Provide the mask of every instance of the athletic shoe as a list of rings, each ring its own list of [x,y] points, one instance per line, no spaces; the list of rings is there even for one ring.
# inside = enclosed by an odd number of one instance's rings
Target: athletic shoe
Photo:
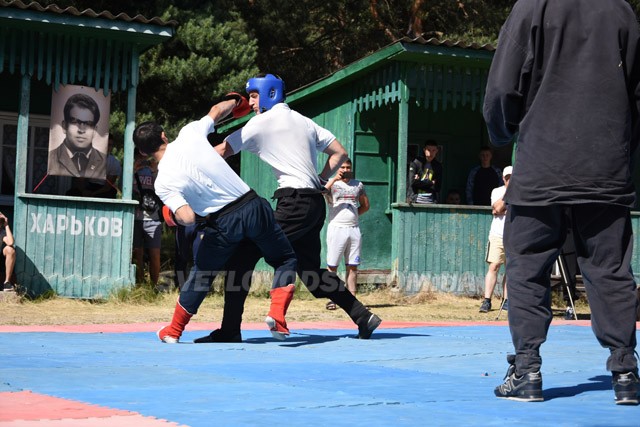
[[[159,339],[165,343],[174,344],[179,342],[179,336],[177,339],[175,336],[171,336],[167,330],[170,328],[170,325],[164,327],[157,331],[157,335]]]
[[[382,320],[378,316],[374,314],[370,314],[368,317],[364,316],[361,321],[357,322],[359,332],[358,337],[360,339],[369,339],[376,328],[381,324]]]
[[[265,317],[265,321],[271,332],[274,338],[281,341],[286,339],[286,337],[290,335],[290,332],[286,325],[279,322],[270,316]]]
[[[527,373],[519,377],[516,376],[515,369],[515,355],[510,355],[506,358],[510,364],[503,384],[495,388],[494,392],[497,397],[513,400],[529,402],[534,402],[543,401],[542,388],[542,377],[540,371],[536,372]]]
[[[14,285],[11,282],[7,281],[3,283],[3,291],[6,292],[15,291]]]
[[[625,373],[613,373],[613,378],[612,382],[615,395],[615,403],[618,405],[638,405],[639,402],[638,397],[638,383],[639,381],[636,373],[632,372]]]
[[[502,308],[504,311],[508,311],[508,299],[505,299],[503,303],[502,304]]]
[[[242,337],[240,332],[236,333],[228,333],[220,329],[216,329],[208,335],[194,340],[194,343],[242,343]]]
[[[480,308],[479,311],[479,312],[484,313],[486,313],[491,310],[491,300],[489,299],[485,299],[482,303]]]
[[[567,307],[567,308],[564,315],[564,320],[575,320],[575,315],[574,311],[572,307]]]

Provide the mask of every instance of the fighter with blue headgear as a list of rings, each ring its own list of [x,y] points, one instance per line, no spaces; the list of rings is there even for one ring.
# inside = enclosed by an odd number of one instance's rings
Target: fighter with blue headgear
[[[246,93],[257,92],[259,95],[259,111],[260,113],[268,111],[275,105],[285,101],[285,85],[283,80],[272,74],[267,74],[265,75],[259,75],[248,80],[246,86]]]
[[[328,178],[335,174],[347,158],[347,151],[332,132],[294,110],[285,101],[285,83],[274,74],[265,74],[249,79],[246,85],[250,106],[256,114],[247,121],[243,127],[226,136],[223,142],[216,145],[215,150],[225,158],[243,151],[257,155],[264,163],[270,166],[279,187],[272,197],[277,200],[275,213],[276,221],[289,240],[297,255],[297,274],[315,298],[328,298],[343,310],[357,326],[359,339],[369,339],[382,321],[355,297],[336,273],[322,268],[320,258],[322,248],[320,236],[326,218],[326,206],[324,195]],[[249,289],[247,278],[239,274],[229,274],[226,279],[224,312],[221,328],[195,342],[237,342],[241,340],[241,327],[244,305]],[[242,271],[253,270],[262,255],[257,247],[250,242],[233,256],[230,264],[240,266]],[[290,334],[287,324],[272,316],[265,320],[272,333],[285,336]],[[287,308],[291,298],[272,290],[272,300],[282,301],[282,308]],[[326,159],[322,168],[318,164],[318,153],[325,153]]]

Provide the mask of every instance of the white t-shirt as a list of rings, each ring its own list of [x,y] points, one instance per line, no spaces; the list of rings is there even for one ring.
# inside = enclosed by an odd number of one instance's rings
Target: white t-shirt
[[[278,103],[269,110],[251,118],[243,128],[236,131],[226,138],[227,142],[235,153],[244,150],[254,153],[271,166],[278,182],[278,188],[320,188],[320,184],[317,170],[317,152],[323,152],[336,138],[331,132],[319,126],[310,119],[290,109],[286,103]]]
[[[214,121],[208,115],[198,121],[192,122],[182,128],[176,140],[168,145],[164,155],[158,166],[158,173],[155,183],[155,191],[162,201],[174,212],[183,205],[188,204],[196,214],[203,216],[215,212],[247,193],[250,189],[215,150],[207,140],[207,134],[214,132]]]
[[[366,194],[362,183],[357,180],[353,179],[346,183],[341,180],[336,181],[331,187],[331,202],[329,206],[329,225],[340,227],[352,227],[359,226],[359,217],[358,213],[359,201],[360,196]]]
[[[500,215],[493,215],[493,217],[490,229],[489,235],[493,235],[501,238],[503,237],[503,233],[506,214]],[[495,202],[504,197],[506,190],[506,186],[503,186],[498,187],[494,188],[491,193],[491,204],[493,205]]]

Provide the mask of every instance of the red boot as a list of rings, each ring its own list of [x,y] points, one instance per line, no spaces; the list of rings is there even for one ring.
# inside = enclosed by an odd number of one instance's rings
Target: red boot
[[[280,340],[284,340],[290,333],[286,323],[285,316],[290,303],[292,301],[295,289],[295,285],[291,284],[286,286],[272,289],[270,292],[271,298],[271,304],[268,316],[264,319],[274,338]]]
[[[177,302],[171,324],[160,329],[157,333],[160,340],[166,343],[178,343],[183,331],[193,315],[189,313]]]

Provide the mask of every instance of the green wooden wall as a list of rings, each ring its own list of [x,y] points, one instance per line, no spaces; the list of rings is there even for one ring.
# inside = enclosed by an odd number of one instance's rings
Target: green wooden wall
[[[14,222],[14,234],[25,237],[16,250],[21,251],[27,248],[28,254],[21,252],[16,264],[17,283],[23,284],[30,295],[34,296],[53,291],[58,295],[77,298],[102,298],[121,287],[128,286],[135,282],[135,269],[130,262],[132,242],[133,214],[137,201],[87,199],[59,196],[22,195],[20,199],[24,206],[25,216]]]
[[[397,266],[395,278],[405,292],[410,294],[422,291],[440,291],[466,295],[482,295],[484,291],[484,278],[487,266],[485,259],[487,239],[492,217],[490,208],[463,206],[449,207],[440,205],[406,206],[399,205],[394,207],[394,235],[399,236],[397,259],[393,260]]]

